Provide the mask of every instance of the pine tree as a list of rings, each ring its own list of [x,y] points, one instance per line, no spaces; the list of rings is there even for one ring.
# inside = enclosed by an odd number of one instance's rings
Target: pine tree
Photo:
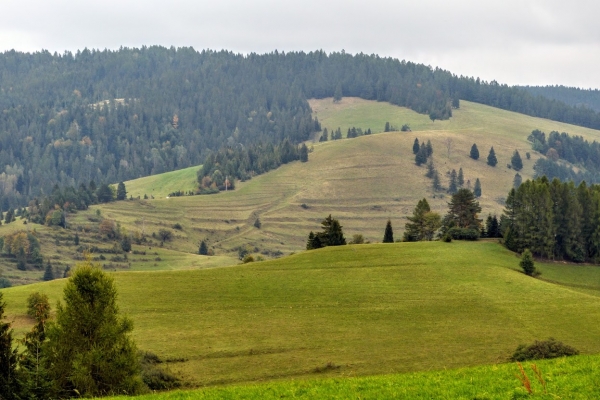
[[[498,161],[497,160],[493,146],[492,146],[489,153],[487,160],[487,164],[493,167],[495,167],[496,166]]]
[[[464,183],[464,177],[462,167],[459,170],[457,178],[457,184],[459,188],[463,187]]]
[[[481,212],[481,208],[474,195],[469,189],[459,189],[456,194],[453,195],[451,200],[448,204],[449,210],[445,220],[447,226],[451,225],[459,228],[472,229],[480,230],[481,221],[478,217],[478,213]]]
[[[420,200],[415,208],[412,216],[407,218],[410,222],[406,223],[405,227],[405,231],[403,239],[405,241],[413,241],[432,240],[435,233],[441,226],[441,218],[438,213],[431,212],[430,207],[426,199]]]
[[[127,193],[126,188],[124,182],[119,182],[117,187],[116,200],[126,200],[127,196],[126,197]]]
[[[482,193],[481,184],[479,178],[477,178],[475,183],[474,186],[473,192],[476,198],[481,197]]]
[[[384,132],[390,132],[390,123],[388,122],[385,123]]]
[[[434,191],[438,191],[442,189],[439,174],[437,170],[435,170],[433,175],[432,182],[432,187]]]
[[[391,220],[388,220],[386,225],[384,234],[383,243],[392,243],[394,242],[393,233],[391,222]]]
[[[131,242],[129,235],[125,234],[124,234],[122,238],[120,243],[121,247],[122,250],[127,253],[130,252],[132,247]]]
[[[75,390],[78,395],[88,397],[112,393],[135,394],[139,392],[142,386],[137,349],[129,334],[133,327],[132,322],[119,314],[116,298],[117,293],[113,278],[102,271],[99,265],[93,265],[89,259],[78,266],[64,288],[64,307],[60,302],[57,307],[55,323],[47,329],[48,342],[47,353],[49,370],[55,386],[58,390],[57,397],[71,396]]]
[[[473,144],[471,148],[470,155],[471,158],[475,160],[478,160],[479,156],[479,151],[476,144]]]
[[[420,146],[418,138],[415,138],[413,146],[413,152],[415,155],[419,152],[420,148]]]
[[[419,151],[418,152],[415,157],[415,162],[417,166],[421,166],[423,164],[427,162],[427,149],[425,146],[421,146]]]
[[[205,241],[203,240],[202,240],[199,247],[199,254],[202,255],[208,255],[208,247]]]
[[[532,254],[530,250],[529,249],[525,249],[522,255],[521,260],[519,264],[520,266],[523,270],[525,274],[529,276],[533,276],[536,272],[536,270]]]
[[[18,356],[17,349],[13,347],[13,331],[10,323],[4,321],[6,304],[3,300],[3,293],[0,291],[0,399],[7,400],[19,399],[18,395],[21,390],[20,383],[18,377],[17,364]]]
[[[426,177],[431,179],[433,178],[436,171],[433,160],[434,159],[430,158],[427,163],[426,167],[427,167]]]
[[[427,157],[431,157],[433,153],[433,148],[430,140],[428,140],[426,145],[425,145],[427,152],[426,151]]]
[[[515,150],[511,159],[511,164],[513,169],[517,171],[520,171],[523,167],[523,165],[522,160],[518,151],[519,150]]]

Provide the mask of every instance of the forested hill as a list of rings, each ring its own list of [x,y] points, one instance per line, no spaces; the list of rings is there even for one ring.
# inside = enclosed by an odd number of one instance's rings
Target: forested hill
[[[523,89],[536,96],[542,96],[550,99],[554,99],[565,103],[572,106],[582,107],[586,107],[596,111],[596,112],[600,112],[600,90],[596,89],[582,89],[573,87],[557,86],[522,86]]]
[[[236,146],[259,142],[280,143],[287,137],[293,145],[309,138],[311,133],[319,129],[318,121],[313,120],[307,98],[351,96],[390,102],[428,115],[433,119],[448,119],[460,98],[523,113],[600,129],[600,115],[587,109],[574,108],[557,101],[533,96],[524,90],[453,75],[449,72],[413,63],[372,55],[316,52],[253,54],[245,56],[229,52],[197,51],[191,48],[145,47],[112,51],[80,51],[76,53],[52,54],[46,51],[31,54],[12,51],[0,54],[0,189],[2,208],[23,203],[31,197],[50,192],[55,184],[74,186],[90,182],[114,182],[200,164],[208,153],[224,146]]]

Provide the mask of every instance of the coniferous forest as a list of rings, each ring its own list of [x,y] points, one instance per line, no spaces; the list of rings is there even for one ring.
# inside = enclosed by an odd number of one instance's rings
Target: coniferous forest
[[[282,146],[286,140],[294,147],[320,129],[320,124],[312,116],[307,99],[314,98],[353,96],[396,104],[430,116],[432,120],[449,118],[461,99],[477,102],[517,112],[600,129],[600,115],[587,108],[569,106],[559,101],[534,96],[522,89],[455,75],[447,71],[405,61],[365,54],[351,55],[343,52],[327,54],[323,51],[240,55],[224,51],[197,51],[191,48],[142,47],[138,49],[123,48],[116,51],[85,50],[60,54],[43,51],[31,54],[11,51],[0,54],[0,192],[3,209],[24,205],[33,197],[50,194],[55,185],[75,187],[92,182],[111,183],[200,164],[212,153],[242,146]],[[241,170],[240,175],[253,176],[258,170]]]

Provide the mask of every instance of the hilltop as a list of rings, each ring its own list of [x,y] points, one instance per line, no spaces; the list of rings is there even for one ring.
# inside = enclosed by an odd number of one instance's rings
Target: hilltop
[[[449,170],[463,168],[465,179],[473,185],[478,177],[482,185],[482,217],[502,212],[505,198],[513,183],[515,171],[506,167],[514,150],[519,150],[525,167],[519,172],[524,180],[533,177],[533,164],[541,155],[533,151],[527,137],[533,129],[565,131],[592,140],[600,140],[599,131],[532,117],[464,101],[449,120],[434,122],[427,116],[387,103],[345,97],[338,104],[329,99],[309,101],[314,114],[328,130],[340,128],[344,134],[349,127],[370,128],[374,134],[351,139],[308,143],[311,150],[308,163],[293,162],[245,182],[239,182],[235,191],[203,196],[166,197],[176,190],[186,191],[194,187],[198,166],[125,182],[131,200],[98,205],[68,217],[72,229],[65,230],[32,224],[24,225],[22,220],[0,227],[0,236],[20,229],[35,230],[40,238],[43,254],[62,271],[66,265],[73,265],[82,254],[76,250],[95,246],[103,249],[112,248],[112,241],[98,234],[99,225],[103,219],[114,220],[130,234],[148,236],[148,242],[133,245],[133,250],[140,254],[129,254],[126,260],[100,250],[95,254],[106,258],[100,261],[110,269],[129,270],[182,269],[236,264],[239,252],[249,252],[265,258],[277,257],[304,249],[308,232],[320,230],[320,221],[330,214],[341,221],[347,238],[360,233],[370,242],[381,242],[386,220],[391,219],[397,239],[401,237],[406,219],[420,199],[427,198],[433,209],[444,215],[449,195],[431,190],[431,180],[425,177],[426,168],[415,166],[412,146],[415,138],[422,142],[431,141],[434,149],[433,159],[441,175],[443,186],[447,187]],[[29,283],[41,278],[43,270],[18,271],[10,259],[0,259],[5,269],[4,276],[16,283]],[[198,244],[205,239],[217,257],[198,257]],[[386,121],[397,127],[408,124],[412,132],[382,132]],[[161,228],[173,232],[173,240],[162,243],[155,236]],[[492,145],[500,163],[495,167],[488,166],[485,160]],[[477,162],[468,156],[473,142],[479,146],[480,158]],[[73,243],[75,229],[82,238],[81,248]],[[449,157],[446,145],[448,138],[453,142]],[[262,224],[260,228],[253,226],[258,218]]]

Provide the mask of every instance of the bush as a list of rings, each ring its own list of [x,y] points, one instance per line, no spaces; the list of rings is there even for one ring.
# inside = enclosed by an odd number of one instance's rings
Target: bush
[[[0,289],[5,288],[11,287],[12,285],[10,281],[6,278],[4,277],[0,277]]]
[[[140,352],[140,362],[143,382],[152,390],[166,390],[178,388],[181,384],[178,378],[157,366],[163,362],[156,354],[149,352]]]
[[[242,259],[243,263],[248,263],[253,262],[255,261],[253,256],[249,254],[248,254]]]
[[[474,241],[479,239],[480,233],[477,229],[472,229],[464,228],[454,227],[449,229],[447,233],[452,239],[457,240],[467,240]]]
[[[181,224],[179,223],[177,223],[173,225],[172,228],[176,230],[183,230],[183,228]]]
[[[447,234],[442,237],[442,241],[448,243],[452,242],[452,236],[448,234]]]
[[[547,359],[568,356],[578,355],[579,351],[574,348],[552,338],[545,341],[534,341],[534,343],[530,345],[519,345],[510,359],[512,361],[524,361],[542,359]]]

